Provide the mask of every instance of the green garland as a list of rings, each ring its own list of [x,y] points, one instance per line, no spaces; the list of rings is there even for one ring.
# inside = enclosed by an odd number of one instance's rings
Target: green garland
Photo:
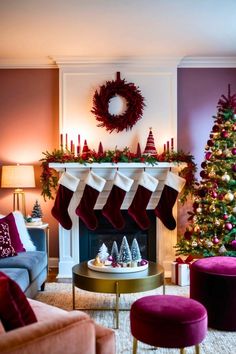
[[[186,154],[182,151],[178,152],[165,153],[155,156],[133,154],[127,147],[123,150],[109,150],[102,153],[98,153],[94,151],[90,151],[79,156],[76,156],[69,151],[57,150],[56,149],[52,152],[43,152],[44,157],[40,160],[41,162],[42,172],[40,177],[40,181],[42,186],[42,191],[41,195],[46,199],[54,199],[53,192],[56,192],[58,181],[58,173],[53,169],[49,167],[49,163],[61,163],[74,162],[82,164],[101,163],[107,162],[108,163],[116,163],[120,162],[127,163],[143,163],[151,165],[155,165],[159,162],[172,162],[179,163],[184,162],[188,165],[180,171],[180,175],[187,180],[179,199],[182,204],[187,200],[187,196],[193,194],[195,189],[195,179],[196,165],[193,156]]]

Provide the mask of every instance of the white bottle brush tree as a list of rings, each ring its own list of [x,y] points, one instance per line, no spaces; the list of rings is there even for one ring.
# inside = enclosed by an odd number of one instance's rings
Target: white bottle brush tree
[[[132,242],[131,249],[132,262],[133,261],[137,261],[135,262],[141,261],[142,258],[141,255],[138,243],[136,238],[134,238]]]
[[[99,255],[100,261],[104,263],[107,259],[109,255],[107,246],[103,243],[99,250],[98,257]]]
[[[122,240],[121,246],[120,249],[119,259],[119,263],[130,263],[132,259],[130,249],[125,235]]]
[[[111,253],[113,263],[118,263],[119,255],[119,253],[117,243],[118,242],[114,241],[112,246]]]
[[[41,207],[37,199],[33,207],[33,209],[31,213],[31,217],[34,218],[42,218],[43,215]]]

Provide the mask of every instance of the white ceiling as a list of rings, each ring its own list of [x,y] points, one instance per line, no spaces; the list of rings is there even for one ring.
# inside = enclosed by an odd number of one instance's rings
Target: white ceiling
[[[93,57],[111,57],[115,58],[126,57],[212,57],[236,57],[236,0],[0,0],[0,62],[25,62],[36,61],[46,64],[53,62],[49,57],[66,56]]]

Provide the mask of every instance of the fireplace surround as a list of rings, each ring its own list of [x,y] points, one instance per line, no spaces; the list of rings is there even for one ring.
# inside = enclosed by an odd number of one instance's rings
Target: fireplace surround
[[[183,168],[183,164],[161,162],[154,165],[149,165],[141,163],[119,163],[115,164],[109,163],[95,163],[82,165],[78,163],[50,163],[49,167],[53,168],[60,173],[64,172],[65,170],[80,179],[79,185],[71,200],[69,207],[69,213],[73,224],[71,230],[66,230],[59,226],[59,269],[58,278],[71,278],[72,274],[72,267],[76,264],[90,257],[93,257],[96,247],[99,246],[99,242],[94,242],[92,253],[88,253],[86,249],[85,242],[92,242],[83,240],[85,229],[80,226],[81,222],[75,212],[76,207],[77,207],[82,196],[85,185],[85,178],[91,169],[97,174],[106,179],[106,183],[104,189],[99,195],[95,208],[99,212],[103,208],[112,187],[112,183],[117,169],[134,180],[131,190],[127,192],[123,203],[121,209],[123,213],[127,210],[131,203],[136,191],[139,177],[143,170],[159,180],[157,190],[153,193],[148,205],[147,210],[151,218],[153,218],[153,211],[158,203],[165,181],[167,174],[169,170],[176,173]],[[155,226],[155,241],[148,245],[149,239],[148,235],[146,242],[146,248],[143,256],[159,263],[164,267],[166,276],[170,276],[171,264],[175,256],[175,252],[174,247],[177,241],[177,230],[169,231],[162,223],[157,217],[155,221],[150,223]],[[177,208],[175,204],[173,212],[176,218]],[[132,227],[132,221],[129,227]]]

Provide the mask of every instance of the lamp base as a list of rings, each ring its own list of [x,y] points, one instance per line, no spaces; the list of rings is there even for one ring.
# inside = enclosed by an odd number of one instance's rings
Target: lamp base
[[[18,188],[17,190],[16,188],[13,194],[13,210],[18,210],[22,212],[23,216],[26,216],[26,211],[25,198],[25,194],[23,190]]]

